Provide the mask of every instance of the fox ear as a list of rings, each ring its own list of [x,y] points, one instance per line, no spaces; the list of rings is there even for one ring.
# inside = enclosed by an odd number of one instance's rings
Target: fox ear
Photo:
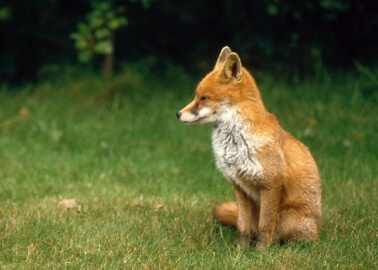
[[[242,74],[242,69],[241,62],[239,56],[235,53],[230,53],[227,57],[224,63],[221,71],[221,75],[227,78],[227,79],[231,78],[235,78],[238,82],[241,78]]]
[[[227,56],[231,53],[231,49],[227,46],[225,46],[221,51],[217,61],[214,68],[215,69],[219,68],[221,65],[225,60]]]

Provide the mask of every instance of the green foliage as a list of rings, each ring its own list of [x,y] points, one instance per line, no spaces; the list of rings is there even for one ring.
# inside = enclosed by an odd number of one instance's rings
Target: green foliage
[[[7,21],[12,19],[12,15],[13,16],[11,7],[5,6],[4,7],[0,7],[0,21]]]
[[[152,2],[156,0],[130,0],[130,2],[140,2],[144,8],[149,8]]]
[[[123,26],[127,26],[127,21],[126,17],[121,15],[125,9],[121,6],[114,8],[112,7],[112,3],[108,1],[92,1],[92,11],[87,14],[85,23],[79,23],[77,26],[77,31],[71,34],[70,36],[75,42],[75,47],[78,51],[78,60],[82,63],[86,63],[92,60],[94,54],[107,55],[113,53],[114,48],[113,39],[113,32]]]
[[[351,5],[349,1],[341,0],[321,0],[320,3],[321,6],[326,9],[330,10],[334,10],[345,11],[350,9]]]
[[[167,0],[158,2],[153,0],[102,1],[70,1],[69,8],[63,6],[61,1],[54,0],[32,1],[6,1],[0,3],[0,31],[3,42],[0,52],[0,82],[19,83],[36,79],[38,70],[44,65],[51,63],[73,64],[79,58],[81,62],[88,62],[97,54],[95,65],[102,65],[101,60],[132,60],[140,59],[152,54],[156,57],[167,58],[189,68],[197,68],[200,73],[213,64],[213,59],[220,48],[226,45],[243,55],[243,63],[250,67],[284,73],[293,81],[297,77],[303,80],[316,75],[319,65],[337,69],[352,69],[355,60],[367,65],[377,65],[376,35],[378,24],[376,18],[374,1],[329,0],[311,1],[292,1],[274,0],[252,1],[233,1],[227,0],[215,1],[187,1]],[[112,59],[109,54],[115,48],[120,48],[117,52],[117,57]],[[77,55],[72,54],[73,44],[77,50]],[[118,36],[113,41],[111,37],[114,33]],[[117,11],[119,4],[123,9]],[[127,25],[127,20],[134,22]]]
[[[361,85],[361,91],[364,96],[370,99],[378,104],[378,68],[369,68],[365,66],[358,62],[356,62],[356,66],[363,79],[363,83]]]
[[[213,221],[211,211],[215,203],[233,199],[232,188],[215,167],[210,141],[211,129],[206,126],[186,126],[176,120],[175,113],[192,99],[196,82],[178,67],[170,66],[165,69],[151,60],[128,65],[126,70],[106,81],[84,69],[50,67],[40,75],[57,76],[36,85],[29,84],[16,89],[0,88],[0,266],[6,269],[376,269],[377,249],[377,166],[376,119],[378,107],[374,100],[364,96],[361,86],[374,71],[366,68],[359,76],[351,74],[323,74],[323,78],[290,85],[271,75],[257,74],[256,78],[267,108],[275,113],[283,127],[309,146],[318,164],[323,180],[323,220],[320,239],[313,243],[288,243],[272,246],[265,251],[258,251],[252,246],[241,251],[236,249],[236,235],[233,229],[222,227]],[[62,199],[78,198],[82,207],[64,210],[57,207]]]

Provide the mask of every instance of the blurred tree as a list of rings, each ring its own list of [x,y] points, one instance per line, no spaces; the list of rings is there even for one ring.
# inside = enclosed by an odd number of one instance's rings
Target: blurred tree
[[[92,10],[86,15],[86,23],[79,23],[77,26],[77,31],[71,34],[70,36],[75,42],[75,47],[78,51],[78,60],[82,63],[89,63],[93,58],[94,54],[99,54],[104,56],[101,70],[103,77],[107,79],[111,77],[113,71],[114,53],[114,38],[115,30],[127,25],[127,18],[118,14],[124,13],[125,8],[122,5],[114,8],[111,2],[102,0],[96,0],[91,2]]]

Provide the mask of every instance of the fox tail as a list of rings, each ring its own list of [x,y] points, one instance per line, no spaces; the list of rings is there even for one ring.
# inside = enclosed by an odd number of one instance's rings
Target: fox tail
[[[222,225],[236,227],[237,213],[237,207],[236,202],[225,202],[215,206],[213,212],[214,218],[218,220]]]

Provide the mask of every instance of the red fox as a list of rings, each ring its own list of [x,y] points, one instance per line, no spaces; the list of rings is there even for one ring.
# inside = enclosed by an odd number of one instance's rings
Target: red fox
[[[252,241],[256,243],[257,248],[264,248],[272,242],[281,242],[291,239],[308,241],[317,239],[319,232],[321,217],[321,181],[316,163],[306,146],[294,138],[280,126],[275,116],[266,110],[253,77],[242,65],[239,56],[227,46],[222,49],[214,68],[199,84],[196,90],[194,100],[176,114],[180,121],[189,125],[198,124],[213,124],[212,139],[212,145],[217,167],[232,185],[235,193],[236,202],[228,202],[218,205],[214,209],[214,217],[219,220],[221,224],[235,226],[238,231],[238,247],[242,248]]]

